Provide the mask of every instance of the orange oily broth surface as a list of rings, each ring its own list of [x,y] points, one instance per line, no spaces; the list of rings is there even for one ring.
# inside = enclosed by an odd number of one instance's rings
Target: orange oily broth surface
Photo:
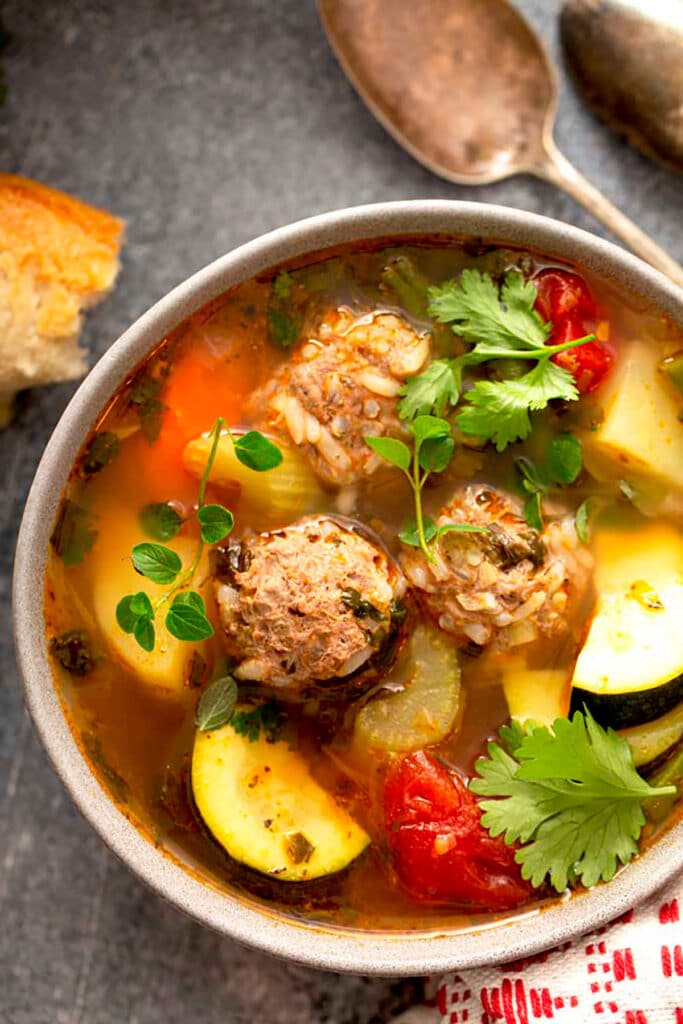
[[[252,898],[278,904],[292,913],[346,924],[385,927],[436,927],[474,920],[468,915],[415,905],[394,885],[381,841],[376,843],[342,875],[312,883],[277,883],[233,862],[209,836],[192,805],[188,775],[199,687],[188,684],[172,695],[143,686],[125,665],[113,660],[95,633],[96,669],[81,679],[58,670],[55,677],[74,731],[101,782],[150,837],[197,874],[219,886],[230,885]],[[244,406],[250,394],[284,358],[268,340],[266,314],[270,283],[251,281],[211,305],[174,332],[149,363],[164,381],[163,400],[169,407],[162,415],[159,439],[150,445],[140,431],[124,438],[118,458],[86,482],[73,478],[69,496],[83,504],[97,518],[98,540],[81,565],[66,569],[51,552],[45,612],[50,636],[93,623],[88,619],[97,549],[115,535],[120,515],[134,517],[145,504],[171,499],[191,507],[197,498],[197,480],[184,471],[180,457],[186,441],[209,429],[220,414],[232,426],[249,426]],[[343,744],[332,745],[330,757],[319,749],[331,739],[330,731],[299,711],[290,716],[314,774],[378,840],[382,832],[378,799],[382,761],[364,763],[360,774],[346,763]],[[465,714],[458,736],[441,744],[437,752],[449,762],[469,772],[473,761],[508,714],[500,685],[502,656],[462,657]],[[329,274],[330,262],[310,269],[322,279],[321,307],[337,302],[357,303],[364,282],[376,280],[387,255],[369,252],[340,258],[342,274]],[[410,494],[403,482],[387,479],[368,488],[353,514],[370,522],[396,550],[395,531],[410,510]],[[443,279],[469,264],[496,271],[511,254],[489,253],[474,260],[459,249],[417,249],[409,252],[434,280]],[[574,609],[573,629],[567,637],[535,644],[523,654],[527,665],[565,667],[568,679],[588,608]],[[458,468],[462,475],[510,487],[515,475],[510,456],[465,454]],[[601,284],[598,293],[608,297],[607,310],[617,336],[631,337],[636,329],[642,332],[642,310],[628,307]],[[222,501],[236,512],[235,537],[248,525],[240,520],[239,494],[209,486],[206,500]],[[667,352],[677,346],[665,322],[647,315],[647,328]],[[98,425],[99,430],[130,424],[130,414],[115,402]],[[424,493],[426,511],[434,515],[454,484],[452,480]],[[204,681],[221,648],[216,636],[206,644]],[[540,457],[551,433],[540,428],[533,439],[530,454]],[[572,426],[572,416],[589,416],[587,408],[572,411],[562,427]],[[210,588],[203,587],[208,607],[212,611]],[[367,290],[378,306],[383,296]],[[574,507],[586,496],[569,496]]]

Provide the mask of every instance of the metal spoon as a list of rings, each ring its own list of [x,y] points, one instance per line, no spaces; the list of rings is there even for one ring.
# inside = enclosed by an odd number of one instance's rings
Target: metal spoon
[[[320,14],[332,47],[351,82],[379,121],[417,160],[443,178],[462,184],[485,184],[518,173],[531,173],[555,183],[588,209],[637,254],[683,287],[683,268],[586,180],[558,150],[551,135],[557,106],[557,81],[549,56],[532,30],[507,0],[317,0]]]
[[[683,2],[676,0],[659,4],[646,0],[567,0],[560,16],[560,34],[567,63],[586,101],[608,124],[623,134],[647,155],[658,160],[671,170],[683,172]]]

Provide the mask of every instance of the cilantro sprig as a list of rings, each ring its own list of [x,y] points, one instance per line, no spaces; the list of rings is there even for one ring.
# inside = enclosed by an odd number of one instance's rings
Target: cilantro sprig
[[[415,517],[400,530],[399,539],[405,544],[421,548],[428,560],[435,561],[429,543],[446,531],[475,532],[485,532],[485,528],[466,523],[458,524],[447,524],[438,528],[435,522],[424,514],[422,503],[422,491],[430,475],[435,472],[441,472],[446,469],[454,453],[455,443],[450,424],[444,419],[427,415],[420,415],[407,427],[412,435],[412,449],[400,440],[388,437],[366,436],[365,441],[369,447],[387,462],[402,470],[413,492]]]
[[[626,864],[638,853],[637,841],[645,821],[643,800],[675,793],[675,786],[652,787],[637,774],[628,742],[610,729],[603,729],[587,712],[576,712],[572,719],[557,718],[551,727],[535,727],[527,732],[517,724],[500,730],[501,743],[489,743],[488,758],[479,759],[474,767],[479,777],[471,781],[471,788],[481,799],[482,823],[492,836],[503,835],[506,844],[522,843],[515,856],[523,875],[536,888],[548,880],[559,893],[572,881],[579,880],[587,887],[613,878],[619,863]]]
[[[507,271],[500,286],[487,274],[467,268],[457,279],[429,289],[429,313],[440,323],[449,324],[454,333],[474,347],[457,358],[436,360],[421,374],[409,379],[401,388],[400,417],[407,420],[427,414],[443,415],[448,407],[462,404],[455,423],[463,433],[494,442],[500,452],[513,441],[526,439],[531,430],[530,412],[544,409],[552,399],[576,400],[579,394],[572,374],[551,361],[552,355],[593,341],[593,334],[558,345],[547,345],[553,325],[544,321],[534,307],[538,289],[518,271]],[[465,367],[507,360],[525,360],[537,363],[525,374],[515,379],[478,380],[462,395],[462,378]]]
[[[205,545],[218,543],[230,534],[234,526],[232,511],[217,503],[205,503],[205,494],[224,424],[223,418],[218,418],[211,432],[211,447],[201,479],[195,516],[199,525],[199,537],[194,556],[185,569],[178,553],[164,544],[145,541],[134,546],[131,553],[133,565],[139,574],[155,583],[170,588],[153,601],[144,591],[124,596],[117,605],[116,616],[119,627],[125,632],[133,635],[139,646],[150,653],[154,648],[156,639],[155,622],[157,614],[168,603],[165,621],[166,630],[179,640],[200,641],[213,635],[213,627],[207,616],[204,600],[199,592],[190,587],[200,563]],[[249,468],[264,471],[279,465],[283,456],[275,444],[256,431],[251,431],[233,441],[236,457]],[[144,508],[140,518],[147,533],[169,540],[180,531],[184,521],[168,504],[158,503]]]

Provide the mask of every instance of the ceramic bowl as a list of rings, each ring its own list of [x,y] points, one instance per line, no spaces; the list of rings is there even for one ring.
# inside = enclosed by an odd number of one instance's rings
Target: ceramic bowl
[[[567,259],[636,293],[683,325],[683,292],[653,269],[616,246],[563,223],[511,209],[488,205],[440,201],[377,204],[320,215],[268,233],[203,268],[160,300],[115,342],[79,387],[56,428],[42,458],[26,504],[17,547],[14,586],[14,619],[17,654],[31,716],[56,770],[80,811],[113,851],[161,896],[203,923],[243,943],[314,967],[370,975],[415,975],[469,967],[528,955],[598,927],[648,895],[683,867],[683,823],[679,823],[609,883],[539,909],[479,927],[404,932],[359,930],[296,920],[285,913],[207,885],[153,845],[117,808],[96,780],[72,736],[56,691],[47,654],[43,616],[43,590],[48,542],[59,498],[79,449],[97,415],[129,373],[167,333],[197,309],[235,285],[282,261],[342,243],[394,235],[439,233],[535,248],[550,256]]]

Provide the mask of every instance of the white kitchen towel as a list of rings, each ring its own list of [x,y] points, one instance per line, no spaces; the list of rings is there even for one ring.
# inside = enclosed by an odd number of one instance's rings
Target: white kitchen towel
[[[414,1024],[428,1024],[428,1019],[443,1024],[526,1024],[551,1021],[560,1024],[683,1024],[683,879],[679,879],[615,921],[586,936],[555,949],[509,964],[477,968],[443,977],[438,984],[435,1003],[430,1015],[423,1007]],[[409,1010],[404,1024],[412,1024],[410,1014]]]

